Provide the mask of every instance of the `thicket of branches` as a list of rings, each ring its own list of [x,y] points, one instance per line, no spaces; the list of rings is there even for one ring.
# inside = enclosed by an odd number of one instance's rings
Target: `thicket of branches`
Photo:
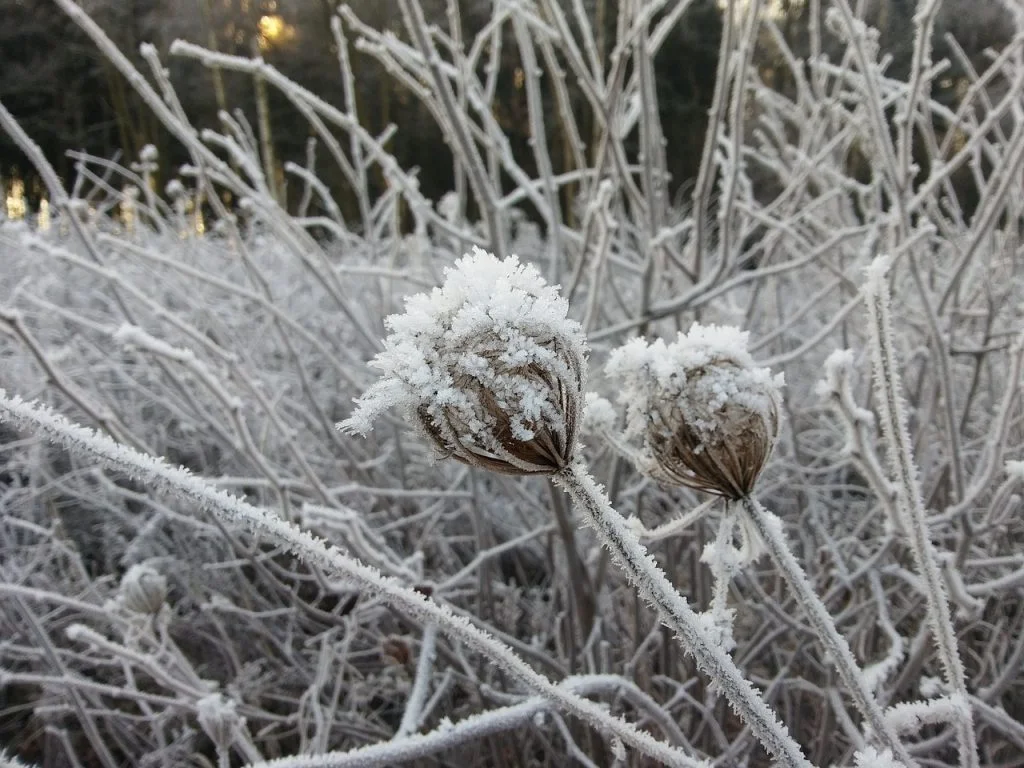
[[[236,56],[257,54],[293,80],[335,105],[345,99],[330,22],[336,4],[327,0],[92,0],[82,5],[137,67],[146,67],[137,50],[141,41],[155,45],[179,90],[179,98],[193,125],[216,125],[218,110],[242,109],[256,130],[266,130],[272,155],[264,159],[280,186],[276,191],[293,213],[302,193],[281,172],[285,162],[303,162],[310,126],[278,92],[262,88],[249,74],[204,69],[194,61],[166,56],[172,41],[180,38]],[[75,162],[68,149],[106,157],[134,158],[147,144],[158,147],[162,160],[155,174],[162,185],[189,156],[117,69],[110,66],[85,34],[63,14],[53,13],[53,0],[0,0],[0,70],[0,96],[65,180],[73,176]],[[662,130],[673,151],[665,157],[673,198],[680,202],[697,173],[715,81],[725,4],[712,0],[691,0],[654,58],[653,68]],[[399,131],[388,144],[390,152],[406,169],[416,168],[424,193],[433,200],[453,186],[452,154],[422,101],[370,54],[353,47],[349,56],[361,123],[376,134],[391,124],[420,126],[419,132]],[[971,75],[944,39],[951,33],[973,69],[985,69],[985,50],[1004,47],[1013,33],[997,0],[944,0],[937,14],[933,39],[937,58],[950,58],[950,67],[931,84],[933,97],[954,109]],[[791,94],[795,83],[773,34],[781,35],[785,49],[801,60],[811,56],[810,14],[821,5],[801,0],[776,0],[766,5],[776,27],[774,34],[762,28],[750,59],[767,86]],[[492,61],[499,69],[491,92],[492,109],[517,161],[534,174],[522,60],[511,29],[506,27],[500,56]],[[891,59],[886,72],[906,81],[913,53],[913,3],[901,0],[861,2],[857,10],[880,33],[879,46]],[[581,0],[576,6],[592,26],[596,58],[607,61],[617,34],[618,0]],[[0,134],[0,185],[14,177],[25,179],[32,209],[47,192],[22,153]],[[367,26],[410,40],[390,3],[354,0],[348,4]],[[459,3],[460,33],[467,41],[480,33],[491,19],[492,0]],[[579,136],[590,145],[600,130],[588,113],[587,96],[572,76],[564,84],[567,97],[579,113]],[[559,121],[545,122],[555,173],[571,170],[575,161]],[[338,170],[326,165],[320,175],[343,211],[354,214],[357,198]],[[448,26],[446,3],[441,0],[421,1],[427,23]],[[977,191],[966,175],[953,179],[970,213]],[[821,38],[822,52],[832,57],[842,56],[842,42],[826,33]],[[553,91],[542,77],[540,89],[549,111],[555,108]],[[387,179],[371,174],[372,194],[382,193]],[[567,189],[564,202],[568,208],[574,196]],[[261,103],[267,120],[260,125]]]
[[[15,112],[62,176],[70,179],[75,161],[64,154],[69,149],[110,157],[132,158],[150,143],[161,151],[160,181],[188,155],[150,111],[122,74],[108,65],[86,36],[63,15],[54,14],[52,0],[0,0],[6,31],[0,31],[0,67],[8,74],[0,84],[0,98]],[[164,57],[174,39],[183,39],[234,55],[259,55],[287,76],[332,103],[342,103],[344,96],[330,23],[336,4],[328,0],[93,0],[82,5],[136,66],[145,66],[137,51],[140,42],[150,42]],[[677,186],[695,175],[712,92],[722,16],[714,0],[696,0],[671,32],[671,43],[656,57],[655,72],[660,84],[662,112],[669,136],[680,150],[670,161]],[[391,124],[420,126],[418,133],[400,132],[389,143],[389,151],[406,169],[416,168],[425,193],[436,198],[453,185],[453,156],[416,93],[391,77],[375,58],[353,47],[348,58],[363,126],[377,134]],[[274,156],[267,159],[279,177],[282,163],[303,161],[309,125],[276,90],[265,90],[246,74],[205,69],[188,59],[164,59],[175,84],[190,83],[178,95],[191,121],[198,125],[216,124],[218,110],[242,109],[255,127],[267,129]],[[491,105],[519,160],[530,168],[526,114],[528,106],[521,79],[522,60],[507,28]],[[598,56],[607,59],[615,33],[616,0],[587,0],[581,6],[594,25]],[[409,39],[390,3],[357,1],[348,4],[367,26]],[[460,2],[460,31],[467,40],[482,32],[491,17],[491,2]],[[36,178],[22,154],[4,136],[0,136],[0,182],[13,176]],[[325,166],[321,176],[344,211],[355,208],[355,195],[336,170]],[[558,124],[548,125],[556,170],[572,166]],[[447,25],[445,3],[435,0],[421,4],[428,23]],[[288,195],[282,175],[280,192],[294,210],[302,191],[293,185]],[[565,85],[574,104],[584,104],[584,97],[571,79]],[[593,136],[593,122],[583,117],[580,128],[588,142]],[[29,183],[33,203],[46,193],[43,185]],[[380,194],[387,180],[372,174],[373,194]],[[266,124],[258,125],[261,99],[266,110]]]
[[[808,1],[801,12],[779,17],[768,2],[732,3],[723,15],[706,141],[683,150],[671,143],[655,62],[699,2],[618,2],[604,54],[586,2],[497,2],[471,36],[454,0],[429,22],[416,0],[397,0],[391,35],[345,5],[329,21],[338,57],[337,99],[324,100],[262,60],[179,41],[166,61],[149,45],[130,58],[71,0],[55,1],[189,159],[168,184],[154,184],[161,152],[149,145],[123,165],[82,153],[66,186],[13,112],[0,104],[0,126],[41,175],[59,219],[48,233],[8,221],[0,231],[0,688],[0,743],[39,765],[242,765],[286,757],[279,766],[454,765],[770,764],[757,733],[727,705],[722,680],[709,679],[610,561],[550,481],[493,475],[438,457],[396,417],[360,441],[334,429],[375,376],[365,363],[381,348],[385,315],[402,311],[402,297],[441,283],[444,268],[475,245],[534,263],[562,292],[590,339],[589,389],[616,400],[601,370],[610,350],[634,335],[671,338],[697,320],[749,329],[753,356],[787,378],[780,440],[757,491],[782,520],[793,553],[864,673],[859,679],[919,765],[1012,765],[1024,758],[1022,453],[1021,223],[1024,215],[1024,18],[996,2],[982,7],[1008,31],[999,48],[972,56],[942,27],[961,6],[924,1],[908,12],[912,44],[903,57],[886,54],[885,17],[897,4]],[[735,609],[731,656],[813,765],[892,765],[866,750],[875,740],[781,570],[766,557],[724,576],[701,561],[730,512],[695,491],[662,487],[633,470],[609,424],[585,432],[580,452],[693,610]],[[190,122],[174,87],[176,61],[259,82],[310,127],[304,162],[282,166],[296,197],[284,206],[258,115],[222,112],[218,126]],[[452,191],[434,200],[394,150],[427,129],[421,124],[378,125],[361,107],[352,61],[356,53],[374,60],[417,104],[452,153]],[[514,146],[495,107],[506,55],[521,63],[523,146]],[[678,193],[669,172],[678,152],[694,153],[696,180]],[[940,582],[919,571],[921,544],[905,521],[916,513]],[[953,635],[932,632],[935,598],[950,601]],[[210,212],[205,236],[195,235],[196,201]],[[347,193],[342,207],[321,179],[338,177]],[[979,757],[964,749],[970,722]]]

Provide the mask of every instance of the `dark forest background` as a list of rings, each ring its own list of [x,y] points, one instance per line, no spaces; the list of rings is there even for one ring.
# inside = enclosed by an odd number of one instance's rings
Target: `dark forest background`
[[[0,99],[20,121],[67,182],[74,175],[74,150],[131,163],[146,144],[161,151],[157,183],[166,182],[187,156],[142,103],[131,87],[51,0],[0,0]],[[344,103],[337,48],[329,24],[337,4],[330,0],[84,0],[82,5],[144,72],[138,45],[149,41],[157,47],[194,126],[216,127],[218,109],[242,110],[252,126],[257,126],[257,83],[245,75],[207,70],[195,62],[167,55],[170,44],[178,37],[231,54],[259,55],[289,77],[335,105]],[[714,84],[724,11],[717,0],[695,0],[656,58],[657,87],[674,195],[684,193],[697,171]],[[351,53],[360,115],[365,126],[378,134],[390,123],[399,127],[388,147],[404,168],[418,168],[421,189],[433,200],[453,188],[453,160],[430,114],[416,96],[388,75],[378,63],[352,45]],[[951,66],[933,84],[933,96],[954,108],[970,82],[971,68],[983,69],[987,51],[1000,49],[1012,32],[1004,7],[994,0],[946,0],[935,33],[935,59],[948,58]],[[768,86],[785,91],[794,85],[782,76],[780,37],[799,59],[809,54],[809,14],[827,2],[772,0],[767,5],[778,35],[763,33],[756,52],[757,69]],[[526,100],[517,48],[511,39],[502,48],[498,89],[492,106],[521,164],[531,168]],[[911,64],[914,0],[871,0],[860,3],[865,20],[878,29],[880,46],[892,57],[887,74],[900,79]],[[283,198],[294,206],[296,193],[288,194],[280,168],[287,161],[303,162],[311,129],[278,92],[266,88],[270,137]],[[21,179],[33,211],[44,192],[9,139],[0,134],[0,182]],[[368,25],[403,37],[407,34],[393,0],[352,0],[348,5]],[[618,8],[617,0],[582,0],[606,57],[614,39]],[[458,1],[464,40],[469,40],[491,18],[491,0]],[[555,173],[569,166],[568,151],[556,120],[548,121]],[[421,0],[427,17],[444,30],[449,25],[446,0]],[[325,180],[344,211],[354,204],[340,177],[325,169]],[[969,216],[975,197],[969,172],[957,178],[960,201]],[[842,58],[842,46],[825,32],[822,42],[835,61]],[[581,110],[586,109],[582,95],[575,92]]]

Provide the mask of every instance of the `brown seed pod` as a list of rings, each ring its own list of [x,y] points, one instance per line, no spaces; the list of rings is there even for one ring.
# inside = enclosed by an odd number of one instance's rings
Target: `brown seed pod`
[[[778,411],[774,403],[768,412],[756,411],[734,403],[723,405],[719,412],[719,429],[710,435],[698,429],[688,420],[676,401],[670,400],[654,404],[645,440],[656,463],[650,473],[658,480],[669,484],[683,485],[731,499],[738,499],[750,493],[770,456],[778,433]]]
[[[639,468],[661,483],[683,485],[734,500],[749,495],[768,460],[778,435],[782,376],[772,377],[768,369],[756,367],[746,348],[747,335],[736,328],[694,325],[688,334],[682,334],[670,346],[659,340],[648,347],[644,341],[636,339],[613,353],[608,362],[608,372],[625,380],[622,398],[627,402],[627,435],[640,438]]]
[[[569,464],[577,436],[580,417],[582,375],[578,361],[565,354],[560,361],[568,377],[554,375],[550,369],[536,364],[504,369],[498,356],[490,360],[492,368],[502,376],[518,380],[547,393],[548,401],[555,418],[522,418],[523,427],[533,436],[525,439],[515,433],[510,403],[500,399],[480,380],[464,375],[457,380],[457,386],[476,400],[491,425],[490,430],[478,436],[458,408],[431,409],[428,405],[416,409],[420,428],[436,445],[441,455],[495,472],[514,475],[552,474]]]

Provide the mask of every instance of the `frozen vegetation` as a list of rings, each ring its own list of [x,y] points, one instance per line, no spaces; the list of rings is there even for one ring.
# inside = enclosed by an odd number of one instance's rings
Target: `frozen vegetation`
[[[143,45],[141,73],[73,0],[55,0],[192,158],[160,190],[152,183],[162,158],[152,146],[124,165],[80,155],[75,180],[62,180],[2,103],[0,125],[46,183],[54,219],[48,228],[0,219],[0,748],[0,766],[269,766],[291,768],[358,766],[1007,766],[1024,764],[1024,322],[1024,16],[1006,3],[1007,44],[977,61],[932,56],[943,4],[918,2],[907,76],[892,77],[867,3],[810,0],[804,54],[793,53],[767,2],[728,4],[707,137],[695,183],[672,196],[652,62],[689,2],[621,0],[612,39],[599,41],[588,2],[494,1],[490,24],[466,40],[455,0],[436,26],[416,0],[395,0],[395,32],[380,32],[343,5],[331,21],[346,100],[331,105],[263,62],[177,42],[168,55],[259,80],[309,121],[309,165],[287,164],[292,204],[265,174],[268,145],[240,113],[222,113],[219,127],[191,125],[155,47]],[[371,55],[431,114],[454,156],[456,189],[434,201],[360,118],[349,57]],[[491,108],[500,60],[515,56],[532,137],[527,155],[513,150]],[[329,164],[357,203],[344,213],[318,175]],[[954,64],[965,83],[955,104],[935,96],[933,85]],[[768,44],[777,55],[776,86],[766,82],[751,53]]]

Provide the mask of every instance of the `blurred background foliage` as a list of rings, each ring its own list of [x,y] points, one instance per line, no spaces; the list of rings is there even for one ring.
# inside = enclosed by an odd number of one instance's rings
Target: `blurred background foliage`
[[[206,69],[196,62],[167,55],[170,44],[179,37],[229,54],[258,55],[289,77],[335,105],[344,103],[337,48],[329,24],[337,4],[331,0],[88,0],[81,4],[143,72],[147,70],[137,51],[143,41],[156,45],[194,125],[216,127],[218,109],[243,110],[250,124],[257,127],[260,85],[248,76]],[[149,143],[160,149],[161,167],[154,180],[164,183],[187,158],[130,86],[50,0],[0,0],[0,97],[67,181],[73,175],[75,162],[68,149],[129,162]],[[714,86],[723,18],[730,4],[722,0],[694,0],[657,56],[655,68],[673,197],[681,201],[696,175]],[[416,168],[423,193],[435,201],[454,186],[452,157],[431,115],[414,94],[393,79],[378,62],[352,45],[350,53],[355,77],[359,113],[366,128],[379,135],[389,123],[399,127],[388,147],[404,168]],[[971,68],[983,71],[986,58],[1006,44],[1011,31],[1004,5],[996,0],[944,0],[935,30],[935,61],[948,58],[951,66],[933,84],[933,95],[954,110],[968,88]],[[758,73],[767,86],[790,94],[796,87],[782,58],[781,38],[799,60],[810,56],[812,13],[823,13],[829,3],[810,0],[772,0],[764,6],[775,32],[764,26],[754,55]],[[500,73],[492,107],[521,166],[532,170],[527,103],[519,51],[511,37],[501,46]],[[888,75],[901,79],[909,69],[913,48],[914,0],[863,0],[859,5],[865,21],[879,31],[879,45],[891,58]],[[275,89],[264,89],[269,115],[268,129],[281,196],[293,208],[299,193],[286,189],[281,166],[288,161],[303,163],[311,128]],[[7,198],[7,215],[38,211],[45,192],[10,139],[0,134],[0,199]],[[407,34],[394,0],[351,0],[349,6],[365,24],[405,39]],[[582,0],[599,40],[600,56],[608,57],[618,18],[617,0]],[[470,40],[491,17],[494,0],[459,0],[458,5],[464,40]],[[567,142],[556,119],[547,126],[555,174],[573,167]],[[338,172],[325,167],[319,169],[344,213],[354,212],[355,200]],[[971,172],[965,168],[953,182],[968,217],[978,199]],[[445,0],[420,0],[428,20],[447,31],[450,23]],[[842,45],[821,25],[823,51],[838,63],[842,58]],[[583,126],[587,126],[589,105],[570,78],[569,85]],[[563,210],[572,217],[575,201],[563,200]],[[598,136],[582,134],[592,153]],[[743,13],[745,0],[734,0],[733,11]],[[387,182],[374,179],[378,193]],[[347,29],[351,45],[357,36]]]

